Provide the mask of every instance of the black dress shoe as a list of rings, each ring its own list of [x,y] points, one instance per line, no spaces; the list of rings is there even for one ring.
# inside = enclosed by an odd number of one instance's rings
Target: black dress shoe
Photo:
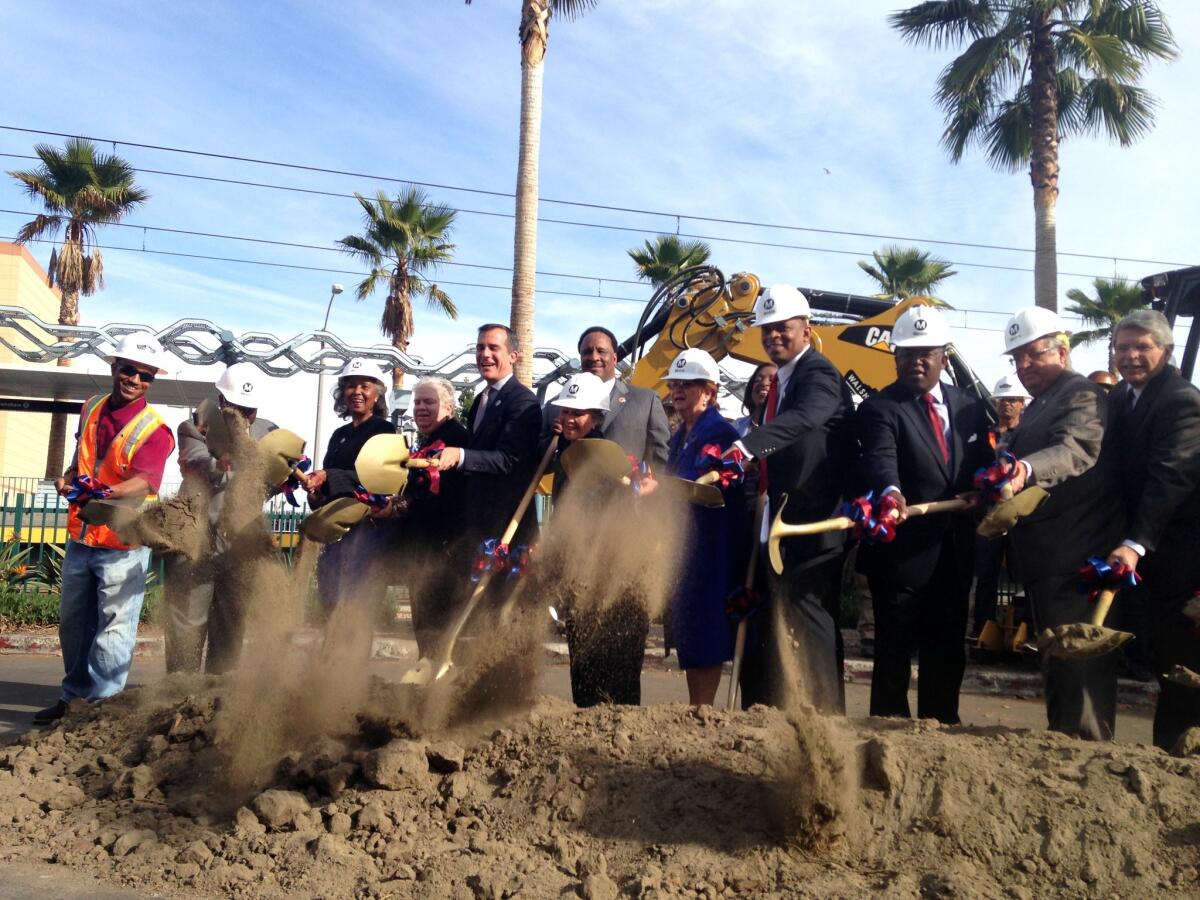
[[[35,724],[47,724],[59,720],[64,716],[67,709],[67,703],[59,699],[54,705],[41,710],[34,714],[33,720]]]

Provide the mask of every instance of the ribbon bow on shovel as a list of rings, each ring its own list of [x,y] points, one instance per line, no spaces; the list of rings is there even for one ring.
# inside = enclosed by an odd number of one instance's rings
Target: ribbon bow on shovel
[[[839,513],[853,522],[852,532],[856,538],[865,543],[890,543],[896,536],[895,523],[889,513],[900,508],[891,493],[878,500],[874,499],[874,491],[864,495],[844,503]]]
[[[745,469],[743,463],[744,455],[736,449],[729,456],[725,456],[724,452],[718,444],[713,443],[702,446],[700,453],[700,460],[701,468],[707,472],[713,472],[717,474],[716,483],[724,490],[733,484],[742,482],[745,477]]]
[[[294,496],[296,491],[302,487],[299,475],[308,472],[311,467],[310,457],[302,456],[296,462],[287,478],[280,487],[281,490],[290,506],[298,508],[300,504]]]
[[[994,464],[989,467],[982,467],[977,470],[973,478],[974,489],[984,495],[990,503],[997,503],[1007,499],[1005,488],[1010,482],[1015,472],[1017,464],[1016,458],[1010,451],[1003,451]]]
[[[74,476],[66,495],[68,502],[78,506],[82,506],[92,499],[104,500],[112,494],[112,488],[90,476],[85,474]]]
[[[372,512],[381,512],[387,508],[390,498],[388,495],[368,492],[361,484],[355,487],[353,495],[355,499],[369,507]]]
[[[438,495],[440,491],[440,480],[441,470],[433,465],[425,468],[413,467],[409,474],[409,483],[426,490],[433,495]],[[446,446],[442,440],[432,442],[411,454],[408,460],[435,458]]]
[[[479,582],[485,574],[493,575],[506,575],[511,578],[519,576],[527,572],[531,560],[532,548],[524,544],[512,547],[496,538],[491,538],[482,542],[477,550],[472,567],[471,581],[475,583]]]
[[[1141,576],[1132,568],[1120,561],[1110,564],[1100,557],[1089,557],[1086,565],[1080,568],[1078,590],[1082,593],[1087,593],[1090,601],[1095,602],[1103,591],[1110,588],[1116,590],[1129,587],[1135,587],[1141,582]]]

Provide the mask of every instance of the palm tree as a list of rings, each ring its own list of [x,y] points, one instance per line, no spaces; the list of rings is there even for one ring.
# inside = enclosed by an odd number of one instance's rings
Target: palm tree
[[[1035,225],[1034,295],[1037,305],[1054,310],[1057,304],[1056,205],[1059,188],[1059,140],[1079,134],[1105,134],[1127,147],[1151,129],[1156,99],[1137,85],[1148,60],[1174,58],[1177,46],[1162,12],[1151,0],[931,0],[890,15],[890,23],[909,41],[934,47],[971,41],[967,47],[939,76],[936,96],[947,117],[942,142],[956,163],[972,143],[981,145],[990,163],[1000,170],[1016,171],[1028,164],[1034,193]]]
[[[1114,364],[1112,344],[1113,329],[1123,316],[1146,305],[1140,285],[1119,277],[1113,279],[1097,278],[1092,281],[1096,296],[1091,297],[1077,287],[1067,290],[1066,297],[1072,302],[1067,311],[1083,319],[1086,324],[1094,327],[1073,334],[1070,339],[1072,347],[1100,341],[1108,341],[1108,367],[1113,376],[1117,375]]]
[[[18,244],[63,234],[60,247],[53,250],[47,268],[50,287],[60,287],[59,325],[79,325],[79,296],[90,296],[103,287],[103,256],[96,244],[96,227],[118,222],[149,198],[149,194],[135,184],[133,167],[120,156],[98,153],[91,142],[78,138],[68,138],[62,150],[43,143],[34,147],[41,164],[36,170],[8,172],[22,184],[29,199],[40,201],[44,209],[17,232]],[[67,418],[65,412],[52,414],[45,472],[46,479],[61,475],[65,450]],[[70,366],[70,360],[59,359],[59,366]]]
[[[934,289],[942,281],[957,274],[951,267],[951,263],[931,257],[930,253],[911,247],[890,246],[872,253],[875,262],[874,266],[865,261],[858,261],[858,266],[877,283],[881,289],[875,296],[881,299],[903,300],[913,296],[933,296]]]
[[[534,333],[534,302],[537,232],[540,131],[543,90],[544,59],[547,50],[549,25],[552,14],[573,20],[597,4],[598,0],[522,0],[519,33],[522,72],[518,168],[517,173],[515,213],[514,257],[510,324],[523,351],[515,366],[516,377],[524,384],[532,385],[532,352]]]
[[[438,264],[453,259],[455,245],[448,241],[457,212],[447,206],[431,204],[421,188],[412,186],[402,190],[393,201],[380,189],[373,201],[354,193],[363,210],[364,232],[360,235],[349,235],[337,242],[344,251],[368,264],[372,269],[356,288],[356,297],[361,301],[372,295],[382,282],[386,282],[387,292],[380,323],[381,332],[401,351],[406,351],[414,330],[412,297],[424,297],[431,308],[442,312],[452,319],[457,318],[457,309],[450,296],[425,277],[435,272]],[[405,373],[397,366],[393,371],[393,387],[400,388]]]
[[[637,277],[657,287],[685,269],[706,263],[711,255],[711,247],[700,239],[685,241],[674,235],[658,235],[653,242],[646,240],[643,247],[630,248],[627,252],[635,264]]]

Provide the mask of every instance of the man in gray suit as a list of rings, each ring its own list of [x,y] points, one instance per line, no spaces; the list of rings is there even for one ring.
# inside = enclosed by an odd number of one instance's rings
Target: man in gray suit
[[[1069,340],[1062,320],[1052,311],[1033,307],[1020,310],[1009,320],[1005,333],[1006,347],[1021,383],[1033,397],[1018,426],[1005,436],[1000,446],[1018,459],[1010,483],[1015,493],[1032,484],[1048,490],[1049,498],[1010,532],[1010,557],[1016,579],[1024,584],[1038,629],[1090,620],[1092,603],[1077,587],[1078,571],[1090,556],[1104,557],[1121,538],[1122,519],[1112,454],[1100,454],[1107,416],[1107,398],[1102,388],[1070,369]],[[1111,740],[1115,730],[1117,655],[1111,654],[1080,661],[1041,656],[1049,729],[1088,739]]]
[[[601,432],[605,438],[619,444],[626,453],[648,464],[657,472],[665,465],[670,434],[667,418],[659,396],[651,390],[629,386],[617,377],[617,341],[612,332],[602,326],[590,326],[580,337],[578,345],[582,369],[596,375],[611,386],[610,407],[601,426]],[[557,419],[557,408],[548,403],[543,409],[542,446],[548,440]]]

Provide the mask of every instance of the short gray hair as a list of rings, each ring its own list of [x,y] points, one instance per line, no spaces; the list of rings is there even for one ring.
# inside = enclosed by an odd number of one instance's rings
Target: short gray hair
[[[438,376],[424,376],[417,381],[414,387],[414,391],[423,386],[430,386],[434,389],[440,401],[439,405],[445,405],[450,409],[452,415],[455,405],[455,394],[453,386],[446,378]]]
[[[1161,312],[1147,308],[1136,310],[1124,316],[1113,329],[1113,343],[1115,344],[1120,331],[1125,328],[1134,328],[1148,333],[1159,348],[1164,350],[1169,354],[1173,351],[1175,346],[1174,335],[1168,320]]]

